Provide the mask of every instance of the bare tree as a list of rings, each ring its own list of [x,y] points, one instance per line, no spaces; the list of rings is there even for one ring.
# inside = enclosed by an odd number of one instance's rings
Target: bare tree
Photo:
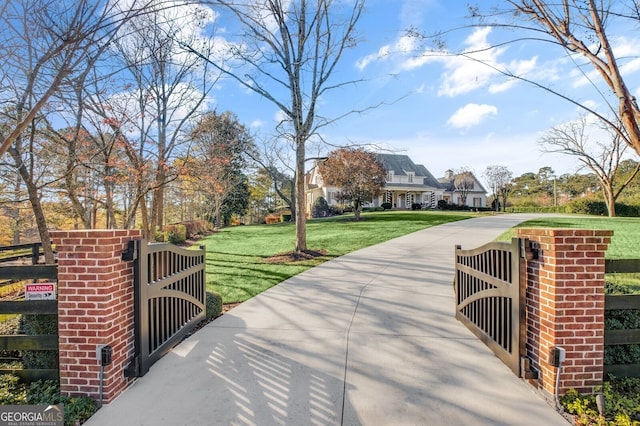
[[[147,7],[146,13],[129,20],[122,28],[115,43],[119,58],[126,69],[124,78],[132,82],[125,94],[115,94],[110,103],[114,109],[119,109],[119,116],[124,117],[139,136],[136,140],[126,139],[135,145],[135,149],[128,152],[137,154],[136,163],[145,165],[146,175],[137,178],[145,183],[141,185],[138,201],[142,207],[143,231],[146,237],[152,240],[157,229],[162,227],[164,214],[164,189],[166,184],[177,177],[179,171],[171,168],[175,155],[187,153],[179,151],[186,140],[186,124],[202,110],[202,106],[215,81],[209,73],[209,64],[198,56],[186,54],[179,46],[182,42],[196,47],[207,57],[211,52],[212,46],[211,41],[200,36],[199,32],[211,19],[211,9],[178,1],[169,8],[163,1],[155,1]],[[151,204],[149,209],[144,198],[151,192]],[[112,124],[123,125],[122,120]]]
[[[318,109],[318,99],[329,91],[355,82],[333,82],[331,77],[345,50],[355,45],[355,28],[364,7],[364,0],[341,2],[329,0],[302,0],[294,1],[276,0],[244,1],[220,0],[215,2],[236,17],[242,28],[241,43],[231,46],[231,52],[236,65],[240,62],[239,68],[220,64],[213,58],[207,58],[222,71],[248,89],[257,93],[277,106],[285,117],[279,127],[282,134],[290,140],[295,150],[295,202],[296,242],[295,251],[299,252],[307,250],[305,201],[304,190],[306,145],[320,129],[335,120],[320,116]],[[197,49],[186,46],[191,51],[199,54]]]
[[[495,211],[499,211],[502,205],[502,212],[506,207],[508,197],[511,191],[512,185],[513,174],[506,166],[498,165],[489,165],[485,171],[484,175],[488,182],[493,194],[495,207]]]
[[[640,16],[640,7],[636,1],[630,0],[611,1],[581,0],[560,0],[556,1],[534,0],[507,0],[491,10],[483,10],[477,6],[469,6],[470,16],[482,27],[502,28],[508,31],[509,39],[494,46],[484,46],[477,51],[448,52],[446,48],[445,34],[469,26],[428,34],[412,28],[407,31],[409,35],[433,44],[423,55],[434,56],[457,56],[481,63],[508,78],[525,82],[573,104],[598,118],[618,134],[622,141],[640,154],[640,109],[621,71],[622,66],[635,59],[634,55],[616,57],[612,43],[614,32],[624,28],[636,29]],[[504,49],[506,44],[538,42],[548,47],[550,52],[557,47],[558,55],[566,56],[568,60],[593,88],[605,107],[595,106],[593,102],[585,102],[547,84],[543,80],[515,71],[510,64],[498,64],[483,53],[493,49]]]
[[[462,169],[458,169],[453,177],[453,181],[454,189],[458,194],[459,202],[462,205],[466,205],[468,195],[470,191],[474,189],[475,183],[475,179],[473,173],[469,170],[465,168],[460,168]]]
[[[606,125],[598,126],[583,116],[578,119],[553,128],[539,140],[546,152],[559,153],[576,157],[582,164],[596,175],[600,184],[610,218],[615,216],[615,201],[628,184],[633,180],[640,170],[640,164],[636,165],[635,170],[622,182],[617,182],[616,177],[627,147],[622,141],[619,133],[612,131],[611,127]]]
[[[34,156],[36,150],[31,150],[38,139],[41,125],[36,122],[46,114],[50,114],[56,104],[55,100],[82,83],[86,70],[94,65],[96,60],[108,45],[119,25],[138,11],[136,1],[126,12],[98,0],[15,0],[4,4],[0,18],[0,25],[3,29],[0,33],[0,103],[3,116],[0,132],[0,157],[9,151],[15,167],[25,184],[40,236],[47,264],[54,261],[49,234],[36,181],[38,177],[33,175],[33,167],[41,160]]]
[[[588,0],[583,1],[563,0],[559,3],[539,0],[508,0],[515,10],[545,34],[545,38],[549,39],[560,45],[571,55],[580,55],[587,59],[600,76],[616,99],[617,105],[609,104],[611,111],[615,113],[615,118],[610,120],[598,113],[595,114],[615,131],[620,139],[640,155],[640,110],[620,71],[619,60],[614,54],[614,50],[607,34],[607,25],[617,25],[614,19],[619,19],[636,26],[639,20],[637,1],[621,2]],[[593,113],[591,109],[580,104],[579,105]]]

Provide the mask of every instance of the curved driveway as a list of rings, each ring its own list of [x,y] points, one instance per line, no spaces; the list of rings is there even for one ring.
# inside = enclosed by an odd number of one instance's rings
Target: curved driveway
[[[233,309],[184,341],[151,368],[150,372],[91,418],[87,425],[452,425],[568,425],[564,419],[454,318],[453,269],[454,245],[475,248],[532,215],[499,215],[456,222],[434,227],[348,254],[297,275]]]

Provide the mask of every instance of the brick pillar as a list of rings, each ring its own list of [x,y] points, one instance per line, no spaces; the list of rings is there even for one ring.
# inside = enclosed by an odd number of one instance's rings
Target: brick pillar
[[[133,273],[132,262],[121,261],[121,254],[129,240],[142,238],[139,230],[82,230],[78,231],[52,231],[52,239],[58,254],[58,318],[60,377],[60,388],[63,395],[85,395],[97,398],[99,394],[100,363],[96,358],[96,348],[100,345],[110,345],[112,349],[112,364],[103,368],[103,402],[108,403],[126,388],[130,381],[124,377],[123,372],[132,358],[134,349],[133,322]]]
[[[537,385],[550,395],[555,395],[556,377],[558,369],[550,364],[550,350],[558,345],[566,350],[566,360],[561,367],[558,395],[563,395],[570,387],[585,393],[593,393],[596,386],[602,385],[603,379],[604,345],[604,292],[605,252],[611,240],[612,231],[575,229],[516,229],[517,237],[529,239],[538,250],[538,259],[529,260],[527,270],[527,354],[533,366],[540,374]]]

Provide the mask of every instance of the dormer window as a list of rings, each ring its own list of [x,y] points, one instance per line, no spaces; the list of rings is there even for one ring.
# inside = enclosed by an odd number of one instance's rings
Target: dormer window
[[[388,173],[388,182],[393,182],[394,174],[394,173],[391,169]]]
[[[409,172],[408,175],[408,183],[413,183],[414,179],[414,174],[411,172]]]

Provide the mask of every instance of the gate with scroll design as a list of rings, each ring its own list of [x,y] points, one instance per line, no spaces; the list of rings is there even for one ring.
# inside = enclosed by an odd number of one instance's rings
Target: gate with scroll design
[[[528,377],[528,363],[525,357],[526,317],[525,293],[520,284],[526,285],[526,264],[521,252],[521,240],[514,238],[511,243],[499,243],[493,242],[472,250],[464,250],[458,245],[455,250],[455,273],[456,317],[482,341],[519,377]]]
[[[166,243],[155,243],[149,244],[145,241],[132,240],[122,259],[134,261],[134,287],[135,347],[134,359],[124,373],[129,377],[140,377],[147,373],[152,365],[180,341],[205,318],[205,304],[206,298],[205,283],[205,251],[203,247],[198,250],[189,250]]]

